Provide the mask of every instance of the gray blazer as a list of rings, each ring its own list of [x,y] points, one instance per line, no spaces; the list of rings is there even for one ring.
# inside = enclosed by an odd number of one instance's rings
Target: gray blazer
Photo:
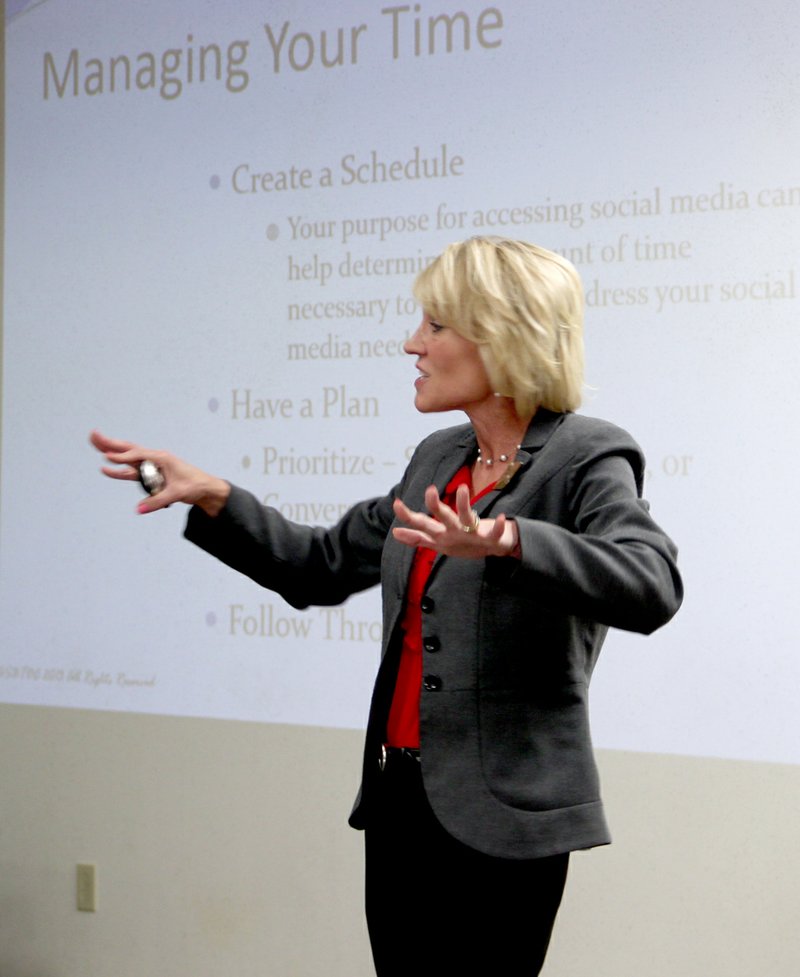
[[[527,431],[519,456],[521,466],[504,490],[489,492],[474,507],[481,517],[503,512],[517,520],[522,558],[436,558],[423,601],[423,685],[420,698],[422,774],[429,803],[446,830],[464,843],[492,855],[514,858],[537,857],[609,843],[590,738],[587,703],[588,682],[609,626],[648,634],[669,620],[681,604],[682,586],[675,563],[676,547],[650,517],[641,495],[644,467],[641,451],[627,433],[608,423],[586,417],[539,410]],[[367,729],[362,785],[349,822],[360,829],[369,824],[372,794],[399,657],[398,633],[413,550],[392,538],[393,500],[399,496],[414,510],[424,510],[424,490],[433,483],[442,491],[457,469],[475,457],[476,441],[470,424],[434,433],[419,445],[400,483],[388,495],[357,504],[331,529],[295,525],[235,487],[223,512],[213,520],[195,508],[190,512],[185,537],[300,608],[341,603],[350,595],[380,582],[383,596],[383,650]]]

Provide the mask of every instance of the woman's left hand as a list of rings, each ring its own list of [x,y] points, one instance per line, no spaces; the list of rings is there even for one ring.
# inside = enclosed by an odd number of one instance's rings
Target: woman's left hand
[[[469,490],[466,485],[459,486],[456,495],[456,512],[442,502],[435,486],[431,485],[426,491],[425,499],[430,515],[412,511],[398,498],[394,503],[394,515],[408,526],[393,529],[393,537],[402,543],[414,547],[422,546],[432,549],[444,555],[468,558],[484,558],[490,556],[517,556],[519,538],[516,523],[501,514],[492,519],[480,519],[471,507]]]

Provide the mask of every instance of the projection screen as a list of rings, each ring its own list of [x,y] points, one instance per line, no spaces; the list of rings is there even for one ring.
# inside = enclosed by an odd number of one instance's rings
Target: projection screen
[[[792,480],[797,471],[798,113],[797,12],[789,2],[630,4],[484,2],[249,2],[46,0],[7,3],[0,586],[0,699],[5,702],[355,728],[364,722],[379,649],[378,596],[372,591],[339,607],[298,612],[181,540],[185,509],[137,516],[138,488],[104,480],[86,436],[91,429],[172,451],[248,489],[295,521],[331,525],[355,500],[383,493],[398,481],[411,449],[426,433],[463,417],[417,415],[413,406],[414,363],[401,346],[420,318],[410,290],[415,274],[448,243],[479,233],[530,239],[569,257],[582,273],[586,295],[587,388],[582,411],[620,423],[640,441],[650,462],[646,490],[654,515],[679,543],[688,599],[675,621],[651,639],[611,632],[593,683],[593,729],[600,747],[798,763],[795,536]]]

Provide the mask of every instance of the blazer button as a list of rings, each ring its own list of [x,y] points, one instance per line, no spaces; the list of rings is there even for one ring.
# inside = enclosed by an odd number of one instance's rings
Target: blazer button
[[[436,636],[430,636],[423,639],[423,647],[426,652],[430,653],[434,653],[439,651],[441,647],[440,639]]]
[[[442,689],[443,685],[442,679],[436,675],[426,675],[423,680],[423,685],[426,691],[438,691]]]
[[[420,603],[420,608],[423,613],[428,613],[432,612],[435,606],[434,600],[430,597],[426,595],[422,599]]]

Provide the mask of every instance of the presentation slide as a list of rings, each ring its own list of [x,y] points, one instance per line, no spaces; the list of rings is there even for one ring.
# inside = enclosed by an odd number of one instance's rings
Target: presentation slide
[[[800,138],[797,4],[787,2],[561,3],[474,0],[263,2],[21,0],[6,3],[2,453],[0,476],[0,700],[14,703],[352,728],[364,725],[380,648],[379,595],[372,590],[338,607],[296,610],[182,540],[186,507],[139,516],[140,487],[102,478],[89,430],[168,450],[247,489],[293,521],[330,526],[354,502],[390,490],[422,436],[465,419],[463,415],[418,415],[413,406],[414,359],[402,350],[421,317],[410,290],[416,274],[450,242],[485,233],[524,238],[566,255],[582,274],[586,297],[587,386],[582,411],[620,424],[640,442],[649,462],[645,491],[656,519],[678,543],[687,597],[675,621],[650,638],[611,631],[594,678],[592,721],[597,747],[800,763],[794,493],[797,484]]]

